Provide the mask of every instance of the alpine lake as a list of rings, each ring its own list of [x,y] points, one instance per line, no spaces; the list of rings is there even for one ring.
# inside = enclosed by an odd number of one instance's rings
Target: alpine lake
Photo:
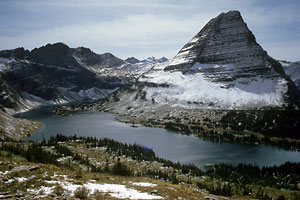
[[[263,145],[254,145],[225,142],[215,142],[203,139],[190,135],[179,134],[173,131],[159,128],[146,127],[139,125],[131,126],[133,125],[120,122],[116,120],[116,115],[108,113],[95,111],[74,111],[75,115],[66,117],[53,116],[51,110],[52,106],[44,106],[16,115],[18,117],[36,120],[44,124],[36,133],[24,140],[29,141],[42,141],[58,134],[69,136],[75,135],[80,136],[102,138],[109,138],[123,143],[138,144],[153,149],[156,155],[165,159],[186,164],[192,163],[201,168],[208,164],[228,163],[234,165],[239,163],[256,164],[261,167],[266,166],[280,165],[288,161],[293,162],[300,162],[300,152],[281,149],[275,147]]]

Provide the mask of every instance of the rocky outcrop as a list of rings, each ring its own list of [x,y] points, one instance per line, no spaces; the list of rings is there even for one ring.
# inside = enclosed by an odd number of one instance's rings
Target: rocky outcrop
[[[41,123],[35,121],[13,117],[12,115],[2,110],[0,110],[0,140],[5,139],[16,140],[20,140],[24,138],[29,136],[35,132],[41,127]]]
[[[5,111],[5,108],[11,109],[17,111],[23,108],[24,106],[24,102],[21,96],[13,89],[12,89],[2,77],[0,73],[0,109],[1,107],[2,111]]]
[[[8,138],[12,139],[19,140],[31,134],[38,129],[42,125],[38,122],[25,119],[21,119],[13,117],[12,114],[30,108],[32,105],[27,102],[11,87],[7,83],[0,74],[0,139],[4,139]]]
[[[22,172],[26,171],[30,172],[40,169],[40,166],[36,165],[23,165],[15,167],[9,171],[9,173]]]

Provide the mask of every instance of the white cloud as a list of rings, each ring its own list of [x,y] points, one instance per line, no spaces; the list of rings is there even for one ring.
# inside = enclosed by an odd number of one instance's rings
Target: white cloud
[[[191,19],[177,19],[171,16],[158,16],[146,14],[147,15],[130,15],[125,18],[111,21],[106,21],[98,23],[90,23],[60,27],[49,30],[45,30],[23,35],[16,37],[12,37],[0,38],[0,40],[5,42],[12,47],[22,45],[30,49],[36,47],[36,41],[43,45],[50,42],[51,43],[59,41],[62,41],[72,46],[86,46],[91,48],[96,51],[101,52],[112,50],[116,50],[119,48],[142,48],[154,46],[165,48],[169,46],[178,46],[172,54],[168,53],[169,49],[166,49],[167,56],[173,56],[189,39],[194,36],[207,21],[207,20],[198,15],[193,16]],[[118,56],[125,56],[126,53]],[[160,52],[163,53],[162,49]]]

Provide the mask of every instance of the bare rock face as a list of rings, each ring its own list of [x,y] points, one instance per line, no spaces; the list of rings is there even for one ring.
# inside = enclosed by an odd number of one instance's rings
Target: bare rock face
[[[10,173],[15,172],[29,171],[30,172],[37,170],[40,168],[38,165],[23,165],[15,167],[10,171]]]
[[[7,108],[15,110],[19,110],[23,105],[22,98],[18,95],[16,91],[15,91],[5,82],[0,73],[0,108],[4,111],[5,111],[4,108]]]
[[[263,76],[279,76],[275,71],[282,73],[282,69],[275,69],[277,66],[273,66],[275,61],[267,55],[267,52],[263,50],[261,46],[257,43],[254,35],[249,29],[238,11],[231,11],[226,13],[222,13],[208,22],[202,30],[189,42],[184,46],[174,58],[165,70],[179,70],[186,71],[192,69],[195,63],[204,64],[214,64],[214,67],[203,67],[199,69],[206,73],[207,77],[217,81],[229,81],[243,77],[250,78],[258,75]]]

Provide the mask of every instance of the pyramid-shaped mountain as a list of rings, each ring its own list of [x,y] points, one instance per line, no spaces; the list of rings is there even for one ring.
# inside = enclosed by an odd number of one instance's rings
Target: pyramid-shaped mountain
[[[280,63],[269,56],[265,50],[258,44],[253,34],[249,29],[247,25],[244,21],[239,11],[230,11],[226,13],[222,13],[208,22],[198,34],[185,45],[164,69],[166,71],[180,71],[184,73],[189,72],[198,72],[202,73],[205,79],[214,82],[223,83],[222,88],[237,88],[244,91],[256,94],[266,94],[277,93],[277,101],[279,97],[289,103],[299,103],[299,93],[294,84],[286,75]]]
[[[252,77],[256,77],[257,75],[265,77],[277,76],[284,73],[279,63],[278,63],[270,57],[268,55],[256,41],[255,37],[252,32],[248,29],[247,25],[244,21],[239,11],[230,11],[226,13],[223,13],[209,21],[199,33],[189,42],[182,48],[165,70],[171,70],[176,69],[184,71],[190,70],[193,66],[205,72],[207,76],[220,81],[232,80],[243,77],[249,78]],[[207,65],[201,68],[201,64],[214,64],[210,67]],[[196,63],[200,63],[199,64],[195,66]]]

